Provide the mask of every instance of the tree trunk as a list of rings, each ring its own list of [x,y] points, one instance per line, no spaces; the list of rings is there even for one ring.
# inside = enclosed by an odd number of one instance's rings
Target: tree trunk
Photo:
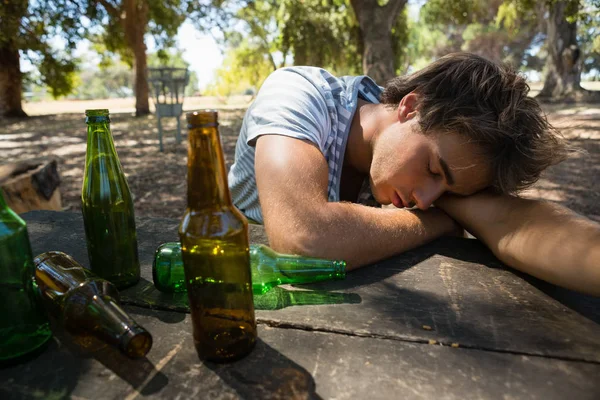
[[[379,6],[377,0],[351,0],[352,6],[357,18],[362,33],[363,49],[363,73],[374,79],[378,84],[384,85],[387,80],[395,77],[394,62],[394,53],[392,43],[392,38],[391,29],[399,14],[406,4],[407,0],[389,0],[385,6]]]
[[[8,45],[0,48],[0,116],[7,117],[26,117],[27,115],[22,108],[22,75],[20,69],[20,60],[19,51],[12,41],[8,41]]]
[[[577,101],[600,100],[599,93],[588,92],[580,86],[581,65],[582,55],[576,39],[576,22],[568,23],[566,12],[568,1],[559,1],[550,6],[547,28],[546,46],[548,50],[548,55],[545,67],[544,86],[536,98],[543,101]]]
[[[149,88],[147,76],[147,65],[146,46],[144,41],[144,37],[148,21],[148,3],[144,0],[124,0],[125,15],[124,24],[126,38],[129,46],[133,53],[134,57],[135,84],[136,106],[136,116],[142,116],[150,113],[149,104]]]

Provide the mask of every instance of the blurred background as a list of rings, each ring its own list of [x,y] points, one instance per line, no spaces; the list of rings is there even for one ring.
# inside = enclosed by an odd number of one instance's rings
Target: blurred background
[[[0,2],[0,164],[13,164],[34,158],[56,160],[60,175],[61,209],[78,210],[85,149],[85,108],[109,108],[116,146],[134,195],[138,214],[179,217],[184,210],[186,142],[176,143],[174,119],[164,119],[165,149],[159,152],[156,110],[148,69],[158,67],[187,67],[190,76],[184,90],[183,111],[207,107],[221,109],[221,133],[228,166],[233,161],[233,151],[243,114],[269,73],[282,66],[311,65],[323,67],[338,75],[371,75],[381,86],[391,77],[415,71],[449,52],[466,51],[508,63],[528,77],[532,95],[542,102],[549,117],[574,144],[588,151],[551,170],[528,195],[557,201],[600,221],[600,148],[600,0],[255,0],[13,0]]]

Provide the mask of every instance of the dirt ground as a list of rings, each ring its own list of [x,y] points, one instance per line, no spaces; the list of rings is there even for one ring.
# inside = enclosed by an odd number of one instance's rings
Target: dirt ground
[[[159,152],[157,126],[155,115],[136,119],[129,113],[116,113],[111,115],[111,126],[117,151],[135,199],[136,216],[181,217],[185,208],[186,184],[186,131],[182,129],[183,139],[181,145],[175,142],[175,119],[165,119],[165,152]],[[586,106],[554,106],[546,108],[550,121],[561,129],[570,142],[584,151],[547,171],[539,182],[524,194],[529,197],[546,199],[560,203],[588,217],[600,222],[600,105]],[[40,157],[56,158],[59,162],[59,171],[62,181],[60,188],[65,210],[75,211],[80,209],[80,195],[86,148],[86,127],[83,112],[33,116],[26,119],[0,121],[0,164]],[[220,131],[228,169],[233,161],[235,145],[245,108],[235,108],[242,104],[228,105],[214,104],[220,108]],[[54,113],[61,110],[60,105],[54,104]]]

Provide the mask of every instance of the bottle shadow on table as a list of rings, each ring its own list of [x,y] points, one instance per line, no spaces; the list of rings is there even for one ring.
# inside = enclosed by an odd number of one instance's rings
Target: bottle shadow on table
[[[177,323],[185,319],[185,313],[189,313],[188,298],[186,293],[163,293],[156,288],[153,283],[142,277],[139,282],[133,287],[121,291],[120,295],[122,304],[138,306],[139,308],[154,309],[174,312],[168,313],[155,313],[149,312],[148,315],[155,317],[166,323]],[[137,313],[144,312],[140,310]]]
[[[30,355],[10,363],[3,364],[0,370],[0,398],[4,400],[43,398],[68,398],[77,386],[80,378],[88,369],[88,364],[85,360],[75,356],[62,348],[56,338],[52,338],[47,345]]]
[[[116,396],[106,385],[106,379],[96,379],[96,375],[102,371],[92,372],[94,359],[130,385],[134,389],[141,390],[144,395],[158,392],[168,384],[168,378],[161,372],[146,357],[134,360],[128,358],[112,347],[101,342],[97,339],[89,336],[76,337],[65,332],[53,324],[54,336],[47,346],[34,356],[23,359],[18,364],[13,363],[0,369],[0,398],[4,400],[16,399],[63,398],[70,398],[74,390],[78,387],[86,392],[109,397]],[[122,389],[115,386],[116,391]]]
[[[94,359],[121,379],[129,384],[132,388],[145,391],[144,394],[150,394],[159,391],[168,384],[168,377],[156,369],[154,365],[146,356],[138,359],[132,359],[127,357],[114,347],[109,345],[90,335],[73,335],[58,328],[54,330],[55,336],[69,353],[73,358],[82,360],[89,359]],[[145,393],[150,388],[152,388],[151,393]],[[89,382],[97,382],[95,379]]]
[[[177,323],[185,319],[185,313],[190,313],[187,293],[165,293],[160,291],[150,282],[142,278],[139,283],[121,293],[121,300],[122,304],[138,306],[140,308],[135,312],[157,318],[166,323]],[[292,306],[338,304],[357,304],[362,301],[360,296],[355,293],[337,293],[326,290],[288,290],[281,287],[275,287],[261,295],[254,294],[254,305],[256,310],[277,310]],[[174,311],[169,313],[156,313],[151,310]]]
[[[316,385],[313,377],[307,370],[272,347],[258,337],[254,350],[246,357],[236,362],[225,364],[207,362],[203,364],[213,371],[231,388],[238,394],[240,398],[251,399],[322,399],[316,392]]]

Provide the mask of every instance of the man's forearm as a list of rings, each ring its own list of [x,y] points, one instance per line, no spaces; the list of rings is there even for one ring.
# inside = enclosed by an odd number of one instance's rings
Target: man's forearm
[[[541,201],[520,199],[508,196],[481,193],[465,198],[444,195],[436,204],[488,246],[500,260],[513,267],[549,282],[562,286],[600,296],[600,225],[556,204]]]
[[[267,226],[267,231],[271,245],[278,251],[300,253],[309,256],[332,259],[342,259],[346,261],[350,270],[406,251],[428,242],[440,236],[455,232],[459,226],[441,210],[415,211],[392,209],[379,209],[351,203],[326,203],[323,207],[304,219],[292,238]]]

